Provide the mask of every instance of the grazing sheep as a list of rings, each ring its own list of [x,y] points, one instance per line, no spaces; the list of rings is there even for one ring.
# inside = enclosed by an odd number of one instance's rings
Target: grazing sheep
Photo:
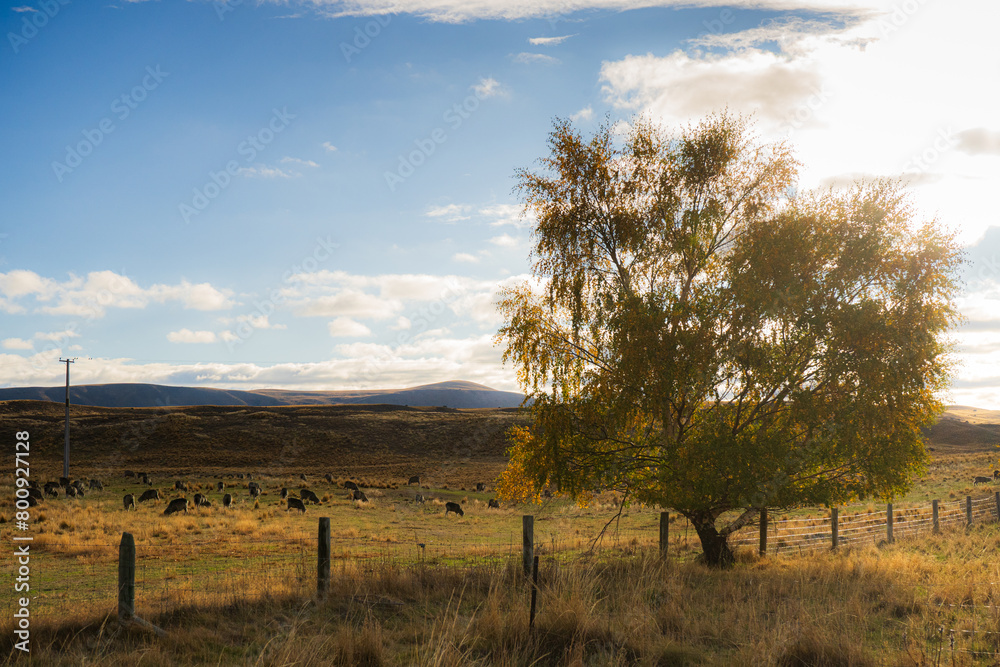
[[[261,490],[259,486],[255,483],[251,483],[249,486],[249,490],[250,494],[253,498],[257,498],[261,494]]]
[[[360,490],[355,490],[352,495],[353,500],[358,501],[364,502],[368,502],[368,499],[364,492]]]
[[[137,474],[133,471],[129,470],[125,470],[123,474],[127,478],[135,478]]]
[[[139,503],[144,502],[148,500],[161,500],[160,495],[158,490],[154,489],[149,489],[141,494],[139,498]]]
[[[207,498],[203,498],[201,504],[202,507],[210,508],[212,505],[211,506],[211,501]]]
[[[327,482],[332,484],[333,482],[333,478],[332,474],[328,473],[324,476],[324,478]]]
[[[407,484],[410,485],[414,484],[419,485],[420,483],[420,477],[415,475],[410,477]]]
[[[224,482],[220,481],[218,482],[217,483],[217,492],[221,492],[225,490],[225,486]]]
[[[133,494],[126,494],[123,498],[124,509],[127,511],[130,507],[135,511],[135,500]]]
[[[34,497],[30,495],[26,498],[26,501],[29,507],[33,507],[37,506],[38,502],[38,500]]]
[[[67,497],[76,497],[77,495],[77,491],[76,487],[72,486],[67,486],[66,489],[66,493]]]
[[[282,500],[287,499],[288,495],[288,490],[286,487],[282,487],[280,491],[280,497]]]
[[[179,481],[175,481],[175,490],[185,491],[185,493],[188,489],[188,486],[186,482],[181,481],[177,480]]]
[[[224,507],[229,508],[232,504],[232,495],[228,493],[224,495],[223,499],[223,503]]]
[[[238,473],[237,476],[238,479],[244,479],[245,477],[246,476],[242,473]]]
[[[187,499],[183,497],[171,500],[167,507],[163,513],[165,515],[169,515],[178,512],[183,511],[187,514],[188,503]]]
[[[343,488],[352,490],[359,491],[359,488],[355,482],[351,481],[345,481],[343,484]]]
[[[494,498],[491,498],[488,503],[488,508],[493,508],[500,509],[500,505],[498,501]]]
[[[445,506],[446,506],[446,515],[450,512],[454,512],[459,515],[464,517],[464,512],[460,504],[453,502],[447,502]]]
[[[67,487],[71,484],[69,478],[65,477],[60,477],[59,480],[59,485],[63,487]]]
[[[141,473],[137,473],[139,480],[144,484],[152,486],[152,483],[147,473],[143,472]]]
[[[994,480],[1000,480],[1000,470],[994,470],[993,477],[994,475]]]
[[[481,493],[486,491],[486,487],[485,483],[477,483],[476,486],[476,491]]]
[[[28,487],[28,492],[29,496],[38,500],[43,500],[43,495],[42,491],[35,487]]]
[[[307,479],[305,474],[300,474],[300,477],[301,481],[306,482],[307,482]]]
[[[994,478],[981,476],[976,476],[974,480],[974,485],[982,484],[988,484],[992,482]]]
[[[423,495],[419,493],[415,495],[415,501],[419,503],[424,503],[425,499]]]
[[[308,489],[303,488],[300,491],[301,500],[304,502],[307,501],[319,504],[320,500],[315,493]]]
[[[204,498],[201,493],[196,493],[194,497],[194,505],[195,507],[199,507],[202,505]]]
[[[286,511],[293,509],[298,509],[304,513],[305,511],[305,507],[303,503],[300,499],[293,497],[287,497],[287,506]]]
[[[44,493],[53,497],[58,497],[58,485],[52,486],[47,484],[44,489]]]
[[[89,488],[92,490],[98,490],[103,491],[104,489],[102,482],[100,480],[92,479],[89,482]]]

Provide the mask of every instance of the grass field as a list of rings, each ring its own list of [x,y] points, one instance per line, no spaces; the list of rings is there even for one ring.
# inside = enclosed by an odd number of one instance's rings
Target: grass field
[[[887,665],[996,664],[1000,640],[1000,574],[1000,532],[993,522],[955,529],[952,523],[942,535],[900,532],[906,539],[876,548],[876,538],[829,553],[825,548],[798,553],[787,526],[824,526],[827,508],[803,508],[771,517],[778,529],[768,558],[754,556],[753,530],[734,570],[717,573],[696,563],[697,539],[681,520],[672,525],[669,558],[657,559],[659,508],[630,506],[593,553],[587,549],[618,508],[616,496],[605,494],[584,509],[558,498],[536,506],[487,508],[491,492],[475,493],[475,482],[490,483],[502,467],[502,430],[519,417],[511,411],[359,410],[310,413],[280,408],[246,411],[186,408],[132,415],[98,409],[77,418],[81,439],[74,476],[102,478],[106,489],[79,499],[48,499],[32,510],[32,656],[33,664],[443,664],[676,664]],[[970,493],[987,502],[994,488],[973,487],[972,480],[997,468],[997,450],[984,442],[956,442],[958,421],[935,446],[930,470],[906,497],[893,500],[903,524],[917,522],[933,497],[956,512]],[[114,621],[118,544],[124,531],[134,534],[137,546],[137,613],[169,631],[165,639]],[[32,428],[32,454],[47,480],[59,474],[58,410],[15,417]],[[520,573],[521,515],[535,515],[535,539],[541,565],[538,626],[527,632],[528,590]],[[314,599],[317,517],[332,518],[333,588],[327,600]],[[163,498],[124,511],[121,496],[148,488],[120,474],[125,467],[150,471]],[[283,485],[297,496],[303,473],[321,500],[304,513],[286,512],[277,492]],[[163,517],[169,499],[206,494],[214,506]],[[297,421],[311,422],[296,436],[301,445],[290,462],[273,448]],[[347,446],[367,430],[400,450]],[[884,504],[872,502],[841,509],[842,520],[884,510]],[[1,593],[4,642],[11,636],[12,590]],[[235,470],[254,472],[265,493],[255,501]],[[371,502],[351,501],[341,483],[349,477],[360,482]],[[244,451],[229,458],[212,443],[241,441]],[[5,502],[0,528],[8,536],[13,502]],[[446,501],[461,502],[466,516],[444,515]],[[309,440],[342,445],[321,456]],[[0,498],[13,498],[9,478],[0,485]],[[221,508],[224,491],[236,496],[234,508]],[[406,486],[409,474],[421,474],[421,486]],[[173,490],[175,479],[191,484],[187,492]],[[265,462],[259,468],[244,464],[253,455]],[[138,445],[121,445],[124,432]],[[7,661],[24,659],[8,648]]]

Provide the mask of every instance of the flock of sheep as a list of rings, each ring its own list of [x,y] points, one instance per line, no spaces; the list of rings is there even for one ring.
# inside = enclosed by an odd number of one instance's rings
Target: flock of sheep
[[[40,489],[36,481],[29,482],[29,505],[34,506],[46,495],[58,497],[61,488],[67,497],[83,497],[86,489],[104,491],[104,485],[97,479],[71,481],[63,476],[58,482],[48,482]],[[280,498],[286,502],[286,510],[306,511],[306,503],[320,504],[320,498],[304,485],[299,491],[298,497],[292,495],[287,487],[280,488]],[[136,503],[162,499],[159,489],[150,488],[136,497],[131,493],[124,495],[123,500],[124,510],[136,510]],[[186,497],[171,499],[163,513],[169,515],[179,512],[186,512],[191,506]],[[361,502],[368,502],[368,496],[354,481],[344,481],[342,488],[351,492],[350,499]],[[249,479],[247,488],[252,499],[256,499],[263,493],[260,483],[253,481],[253,474],[238,473],[236,479]],[[148,473],[126,470],[123,476],[153,486]],[[463,507],[457,502],[445,502],[445,515],[453,512],[464,517]],[[199,492],[194,495],[194,507],[212,507],[208,497]],[[232,493],[225,493],[222,499],[223,506],[227,508],[233,505],[234,499]],[[173,489],[177,491],[186,492],[190,489],[186,482],[176,481]],[[420,484],[420,476],[411,476],[407,485]],[[221,493],[227,488],[223,481],[217,481],[216,490]],[[499,509],[499,502],[491,497],[487,506]],[[486,491],[486,484],[478,483],[475,490],[481,493]],[[418,492],[415,496],[416,502],[426,502],[424,496]],[[328,483],[335,484],[332,475],[328,474],[324,476]],[[308,482],[304,473],[299,475],[303,483]]]

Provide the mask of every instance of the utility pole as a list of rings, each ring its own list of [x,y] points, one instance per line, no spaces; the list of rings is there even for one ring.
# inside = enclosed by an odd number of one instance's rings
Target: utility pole
[[[63,477],[69,478],[70,435],[70,395],[69,391],[70,385],[70,369],[69,364],[74,362],[77,358],[69,359],[71,358],[64,359],[60,358],[59,363],[66,363],[66,382],[65,405],[65,430],[64,453],[64,460]]]

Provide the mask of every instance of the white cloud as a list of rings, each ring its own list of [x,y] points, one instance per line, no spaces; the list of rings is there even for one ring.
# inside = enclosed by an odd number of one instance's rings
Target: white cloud
[[[559,59],[549,55],[525,52],[522,52],[512,56],[515,63],[522,64],[537,64],[554,65],[562,63]]]
[[[33,348],[31,341],[18,338],[7,338],[2,341],[2,347],[6,349],[19,350],[32,350]]]
[[[470,263],[474,264],[479,262],[479,259],[475,256],[468,253],[457,253],[452,256],[452,260],[456,262],[466,263]]]
[[[372,334],[371,330],[363,324],[348,317],[339,317],[328,323],[328,331],[332,337],[366,337]]]
[[[560,44],[564,41],[576,35],[567,35],[555,37],[549,37],[529,38],[529,41],[532,45],[553,46]]]
[[[494,237],[489,240],[492,244],[503,247],[515,248],[522,244],[520,240],[507,234],[503,234],[498,236]]]
[[[297,164],[301,166],[313,168],[318,168],[320,165],[314,161],[291,157],[286,156],[279,161],[284,164],[290,163],[293,164]]]
[[[176,343],[212,343],[216,342],[217,338],[215,333],[211,331],[194,331],[184,328],[178,331],[170,332],[166,335],[169,342]]]
[[[438,218],[442,218],[449,222],[453,222],[470,219],[468,215],[465,215],[471,207],[467,205],[453,204],[446,204],[448,205],[430,207],[425,214],[426,217]]]
[[[36,13],[39,11],[32,7],[28,6],[17,6],[10,8],[15,12],[22,13],[27,12]]]
[[[67,329],[67,330],[52,332],[38,332],[34,334],[33,338],[39,340],[45,340],[55,342],[63,342],[70,338],[80,337],[80,333],[72,329]]]
[[[264,329],[283,330],[287,329],[287,325],[281,324],[272,324],[269,320],[269,316],[261,314],[238,315],[236,319],[239,322],[245,322],[254,329]]]
[[[495,204],[479,208],[479,214],[485,217],[494,219],[490,222],[491,226],[511,225],[518,228],[526,228],[534,225],[535,219],[531,211],[524,211],[522,207],[518,205],[506,204]]]
[[[237,173],[242,176],[250,178],[256,177],[265,178],[283,178],[285,179],[300,176],[301,174],[284,170],[277,168],[268,167],[265,165],[256,165],[258,166],[240,168]]]
[[[339,149],[329,141],[326,141],[321,144],[321,146],[330,152],[335,152]]]
[[[570,117],[574,122],[585,121],[590,121],[593,117],[593,111],[592,106],[588,105],[576,113],[571,115]]]
[[[481,78],[478,84],[473,85],[472,87],[477,97],[481,99],[487,99],[493,97],[504,95],[504,90],[500,83],[495,79],[491,77],[489,78]]]
[[[0,276],[0,309],[11,313],[26,312],[26,308],[15,300],[34,298],[35,312],[92,319],[103,317],[109,308],[133,309],[145,308],[152,302],[181,301],[186,308],[201,310],[221,310],[232,306],[232,290],[218,289],[208,283],[192,284],[186,281],[173,285],[158,284],[143,288],[126,275],[107,270],[91,272],[84,278],[72,275],[62,282],[42,277],[32,271],[16,270]]]
[[[616,11],[654,7],[708,7],[731,6],[737,3],[714,0],[353,0],[349,4],[339,0],[310,0],[333,17],[385,15],[403,13],[439,22],[456,23],[477,20],[516,20],[530,18],[546,18],[551,21],[578,12],[602,9]],[[897,0],[755,0],[748,5],[754,9],[771,10],[802,10],[850,15],[858,15],[878,8],[889,12],[895,2],[906,8],[908,5]],[[269,0],[276,4],[286,0]]]
[[[233,307],[232,291],[227,289],[219,290],[208,283],[192,284],[184,280],[178,285],[155,285],[149,290],[153,299],[160,302],[174,300],[182,302],[186,308],[205,311],[221,310]]]
[[[333,317],[357,317],[369,319],[385,319],[398,316],[404,306],[397,300],[393,299],[379,298],[358,289],[345,288],[337,290],[331,294],[322,294],[314,297],[301,299],[292,304],[297,314],[304,316]]]

